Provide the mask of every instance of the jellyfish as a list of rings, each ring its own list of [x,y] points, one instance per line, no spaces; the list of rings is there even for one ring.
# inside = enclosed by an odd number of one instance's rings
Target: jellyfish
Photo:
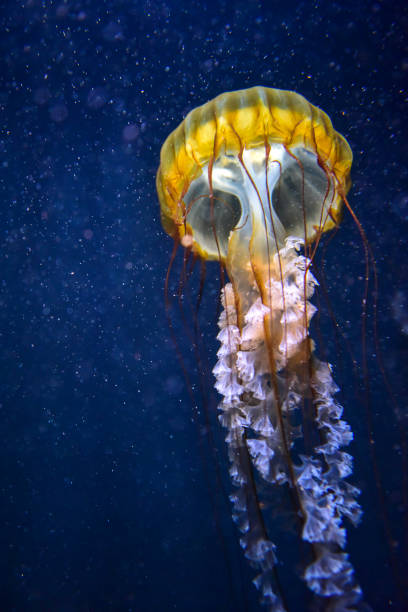
[[[363,597],[354,568],[346,550],[346,525],[359,523],[362,512],[358,501],[359,489],[351,483],[352,457],[346,450],[353,437],[338,399],[331,365],[318,357],[309,327],[318,307],[311,301],[318,284],[313,272],[313,259],[322,234],[338,226],[349,187],[352,152],[345,138],[335,131],[328,116],[296,92],[260,87],[225,93],[191,111],[163,144],[157,176],[157,186],[163,229],[190,252],[201,259],[219,261],[228,278],[221,290],[217,360],[213,372],[219,397],[219,421],[225,429],[231,481],[231,512],[240,534],[241,549],[256,573],[254,580],[262,603],[272,612],[281,612],[287,608],[277,574],[280,552],[265,518],[259,492],[267,490],[278,499],[285,490],[295,510],[299,536],[310,553],[300,576],[324,610],[352,610]]]

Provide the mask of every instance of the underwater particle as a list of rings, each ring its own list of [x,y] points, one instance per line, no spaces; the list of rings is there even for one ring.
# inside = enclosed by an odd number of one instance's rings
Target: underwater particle
[[[47,103],[51,96],[51,94],[48,88],[44,88],[42,87],[35,90],[33,98],[34,102],[40,106],[41,106]]]
[[[408,221],[408,194],[400,194],[396,199],[391,202],[391,211],[403,220]]]
[[[112,42],[124,40],[124,36],[122,28],[119,24],[114,22],[110,22],[103,30],[102,35],[103,33],[103,38],[107,41]]]
[[[97,110],[103,107],[107,100],[107,94],[105,89],[101,87],[92,87],[89,92],[87,98],[87,106],[93,110]]]
[[[66,105],[62,103],[58,103],[54,105],[49,109],[50,118],[57,123],[60,123],[64,121],[68,116],[68,109]]]
[[[167,394],[171,396],[175,396],[179,395],[182,391],[183,387],[183,382],[180,377],[176,376],[169,376],[164,382],[164,388]]]
[[[395,293],[393,297],[391,306],[393,318],[397,322],[400,327],[403,334],[408,335],[408,302],[406,294],[400,290]]]
[[[67,16],[69,11],[69,7],[65,4],[60,4],[56,9],[56,17],[59,18],[63,18]]]
[[[139,129],[137,125],[135,124],[130,124],[124,127],[122,134],[123,138],[123,139],[128,142],[132,142],[133,141],[138,137],[139,133]]]

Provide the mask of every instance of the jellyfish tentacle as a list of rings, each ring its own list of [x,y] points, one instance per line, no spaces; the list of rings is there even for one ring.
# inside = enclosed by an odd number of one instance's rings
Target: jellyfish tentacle
[[[362,512],[356,498],[361,491],[343,479],[352,474],[352,456],[340,449],[351,442],[353,435],[347,423],[342,418],[343,408],[333,397],[338,390],[334,382],[328,365],[313,357],[313,375],[311,384],[315,396],[314,401],[316,408],[316,424],[324,439],[323,443],[315,449],[318,458],[302,458],[302,465],[296,467],[297,481],[301,492],[302,502],[306,510],[307,519],[303,527],[302,538],[315,545],[316,560],[305,569],[304,578],[309,588],[320,596],[337,598],[337,609],[345,609],[361,599],[362,591],[356,580],[353,568],[346,553],[342,552],[346,542],[346,532],[342,524],[342,518],[346,517],[356,526],[360,520]]]
[[[218,362],[213,371],[216,377],[216,388],[224,398],[219,407],[221,412],[220,421],[228,431],[226,438],[230,463],[230,476],[236,489],[230,497],[233,507],[233,518],[241,533],[240,542],[247,558],[259,573],[253,581],[262,594],[262,601],[271,612],[285,612],[280,595],[274,587],[275,546],[267,535],[258,501],[252,472],[251,453],[251,440],[247,439],[246,433],[251,421],[246,403],[242,399],[245,395],[245,381],[240,380],[238,361],[239,357],[239,350],[242,340],[237,323],[237,316],[231,284],[227,284],[223,291],[223,303],[224,309],[220,315],[219,326],[221,330],[218,336],[221,345],[218,351]]]
[[[224,398],[220,405],[220,421],[228,431],[226,439],[229,447],[230,473],[237,490],[232,496],[234,519],[242,533],[241,543],[247,557],[261,572],[255,582],[265,603],[271,604],[271,591],[276,598],[275,606],[282,605],[277,595],[271,590],[270,573],[276,561],[275,546],[267,536],[255,491],[251,498],[248,458],[261,478],[274,485],[288,484],[295,492],[303,520],[302,539],[312,544],[315,560],[305,569],[303,577],[308,587],[316,594],[336,602],[334,609],[346,609],[361,598],[361,590],[355,578],[353,568],[345,552],[346,532],[342,524],[343,516],[356,525],[361,517],[361,510],[356,498],[360,491],[344,480],[352,471],[352,457],[341,449],[349,444],[353,437],[348,424],[342,419],[343,407],[333,398],[338,389],[331,375],[330,366],[318,360],[313,353],[309,336],[309,323],[317,309],[309,301],[317,283],[310,270],[310,260],[300,254],[301,240],[291,237],[272,259],[264,289],[264,302],[254,289],[256,284],[253,278],[251,305],[243,315],[244,325],[239,329],[232,284],[225,285],[222,299],[224,308],[219,321],[221,346],[218,352],[218,362],[214,369],[217,389]],[[294,447],[297,439],[302,437],[301,425],[291,423],[291,415],[300,408],[308,390],[312,395],[315,414],[314,425],[321,442],[308,454],[299,452],[297,461]],[[271,371],[268,341],[272,344],[275,373]],[[272,340],[263,333],[266,320],[271,331]],[[305,376],[305,371],[311,372],[310,379]],[[258,511],[251,508],[255,502]]]

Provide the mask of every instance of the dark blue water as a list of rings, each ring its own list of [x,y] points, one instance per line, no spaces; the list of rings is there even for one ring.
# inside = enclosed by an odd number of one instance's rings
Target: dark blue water
[[[216,403],[210,372],[216,349],[217,267],[210,266],[200,322],[206,344],[200,351],[200,366],[180,314],[174,314],[175,329],[198,408],[189,396],[166,321],[163,287],[173,242],[161,230],[155,184],[161,144],[189,110],[224,91],[259,85],[297,90],[330,115],[337,130],[346,136],[354,152],[351,199],[378,264],[378,310],[374,310],[371,283],[366,332],[370,390],[362,393],[351,373],[349,346],[362,376],[361,313],[365,274],[363,240],[348,214],[327,251],[324,275],[335,315],[344,334],[336,345],[331,325],[322,321],[320,350],[333,362],[347,416],[357,438],[350,451],[356,456],[353,482],[362,488],[363,522],[357,529],[350,528],[348,546],[367,600],[374,610],[407,610],[392,569],[368,439],[365,407],[368,403],[382,494],[390,528],[388,541],[403,575],[407,573],[403,522],[408,510],[404,504],[404,432],[407,422],[408,298],[406,253],[408,221],[408,190],[406,113],[408,65],[407,31],[408,13],[404,2],[257,2],[250,0],[206,3],[145,1],[11,1],[2,3],[0,22],[0,178],[1,486],[0,609],[6,611],[235,611],[259,609],[251,572],[243,561],[223,491],[230,493],[225,453],[214,415]],[[293,612],[309,609],[297,584],[301,568],[294,565],[283,581]],[[375,319],[390,391],[384,381],[373,329]],[[209,443],[202,417],[207,407],[215,440]],[[177,263],[170,292],[177,293]],[[203,401],[198,388],[203,380],[207,394]]]

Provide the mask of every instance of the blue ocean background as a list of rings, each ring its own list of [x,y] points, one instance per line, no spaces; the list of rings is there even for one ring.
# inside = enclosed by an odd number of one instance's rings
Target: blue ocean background
[[[162,142],[191,109],[226,91],[261,85],[297,91],[329,114],[336,129],[348,139],[354,154],[350,202],[361,223],[376,262],[378,289],[371,268],[366,331],[369,390],[363,384],[362,305],[365,283],[365,241],[348,213],[327,248],[322,276],[341,334],[337,334],[328,314],[320,321],[318,352],[334,364],[334,376],[342,390],[340,397],[356,438],[349,450],[356,458],[352,482],[361,488],[364,516],[360,527],[348,529],[348,548],[370,610],[408,610],[407,587],[395,575],[407,576],[407,469],[408,291],[407,273],[408,183],[407,87],[408,83],[408,9],[405,1],[288,2],[243,0],[199,2],[137,0],[7,1],[0,8],[0,242],[0,432],[0,610],[6,612],[52,612],[259,611],[252,571],[243,559],[230,513],[228,463],[216,415],[217,398],[210,369],[215,362],[219,284],[218,265],[210,263],[199,316],[199,348],[194,347],[194,308],[199,280],[197,270],[193,271],[184,300],[178,305],[182,256],[176,261],[170,280],[170,311],[176,346],[166,318],[164,284],[173,242],[162,230],[154,181]],[[301,563],[282,535],[282,581],[293,612],[310,609],[300,579]],[[374,448],[381,487],[378,491],[370,448]]]

